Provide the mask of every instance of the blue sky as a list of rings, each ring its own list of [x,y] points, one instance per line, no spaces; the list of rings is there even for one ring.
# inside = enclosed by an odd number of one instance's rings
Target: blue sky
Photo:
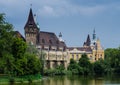
[[[13,24],[14,28],[24,35],[24,26],[27,20],[28,15],[30,7],[30,4],[32,4],[33,13],[37,15],[37,20],[40,26],[40,30],[44,31],[53,32],[57,35],[60,33],[58,32],[62,32],[63,36],[63,38],[68,46],[82,46],[84,41],[85,41],[88,34],[90,34],[91,39],[92,37],[92,33],[94,28],[96,29],[96,33],[100,40],[103,47],[106,48],[115,48],[120,46],[120,0],[0,0],[0,13],[5,13],[6,15],[6,19],[9,23]]]

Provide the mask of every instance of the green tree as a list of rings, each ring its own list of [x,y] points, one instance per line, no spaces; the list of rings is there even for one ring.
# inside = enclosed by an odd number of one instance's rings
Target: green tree
[[[94,73],[100,75],[104,73],[104,65],[102,64],[104,64],[103,60],[99,60],[95,62],[94,65]]]
[[[109,48],[105,50],[105,61],[110,63],[108,64],[110,68],[109,68],[112,72],[119,73],[120,71],[120,49],[118,48]]]
[[[15,58],[17,59],[18,58],[19,59],[23,57],[26,51],[27,46],[25,42],[20,38],[15,37],[13,41],[12,49],[12,53]]]
[[[82,66],[83,74],[83,75],[87,75],[92,73],[93,69],[93,67],[89,60],[88,56],[85,54],[83,54],[79,60],[79,63],[78,63],[81,68]]]
[[[7,74],[12,72],[13,64],[14,59],[12,55],[11,48],[13,40],[13,26],[7,22],[6,23],[5,16],[4,14],[0,14],[0,74],[3,73]]]
[[[5,21],[4,14],[0,14],[0,57],[3,57],[5,53],[6,54],[11,53],[11,49],[13,37],[13,26],[7,22]]]
[[[70,59],[70,63],[68,67],[68,71],[69,69],[72,73],[73,74],[80,74],[78,73],[82,74],[82,70],[80,69],[82,69],[77,63],[74,59]]]
[[[27,60],[25,67],[24,65],[26,73],[24,74],[36,74],[41,73],[42,69],[42,64],[40,60],[38,59],[36,55],[32,54],[30,54],[26,53],[25,56],[25,57]]]

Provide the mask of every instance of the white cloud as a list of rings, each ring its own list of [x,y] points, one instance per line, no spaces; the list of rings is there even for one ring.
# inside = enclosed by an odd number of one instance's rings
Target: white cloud
[[[14,13],[20,13],[24,12],[25,8],[27,10],[30,6],[31,2],[33,4],[33,8],[38,9],[35,11],[39,14],[36,14],[42,16],[55,17],[53,16],[57,17],[62,16],[74,15],[78,15],[93,16],[93,15],[101,13],[107,10],[109,8],[106,6],[110,6],[111,5],[107,5],[103,4],[105,5],[98,4],[91,6],[85,5],[81,4],[83,5],[73,3],[67,0],[0,0],[0,5],[1,9],[3,6],[3,10],[7,10],[7,14],[8,12],[11,17],[14,12],[11,12],[11,10],[16,12]]]
[[[97,14],[105,11],[106,9],[106,7],[104,6],[95,6],[91,7],[80,7],[79,10],[80,14],[89,16]]]
[[[57,16],[57,14],[55,12],[54,8],[53,8],[50,6],[44,6],[38,10],[38,13],[40,13],[40,15],[49,16]]]
[[[37,13],[41,15],[42,16],[53,16],[51,17],[56,16],[54,17],[58,16],[56,17],[61,16],[76,15],[80,14],[81,15],[89,16],[97,14],[106,10],[105,6],[106,8],[106,6],[99,5],[91,6],[82,6],[70,3],[69,1],[65,0],[51,0],[53,1],[57,1],[54,3],[55,2],[51,3],[47,3],[50,1],[48,0],[46,1],[49,1],[45,3],[44,1],[44,3],[39,9]]]

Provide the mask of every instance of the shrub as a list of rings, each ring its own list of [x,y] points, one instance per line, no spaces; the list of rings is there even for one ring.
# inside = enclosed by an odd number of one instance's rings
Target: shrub
[[[15,80],[12,76],[9,80],[9,81],[12,85],[15,81]]]

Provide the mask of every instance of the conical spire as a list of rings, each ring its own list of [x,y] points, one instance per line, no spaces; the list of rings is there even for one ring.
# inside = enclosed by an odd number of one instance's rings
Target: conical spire
[[[88,34],[86,42],[86,46],[90,46],[91,42],[89,34]]]
[[[32,27],[37,28],[37,26],[34,20],[34,17],[32,12],[32,8],[30,8],[30,10],[27,22],[24,28]]]

